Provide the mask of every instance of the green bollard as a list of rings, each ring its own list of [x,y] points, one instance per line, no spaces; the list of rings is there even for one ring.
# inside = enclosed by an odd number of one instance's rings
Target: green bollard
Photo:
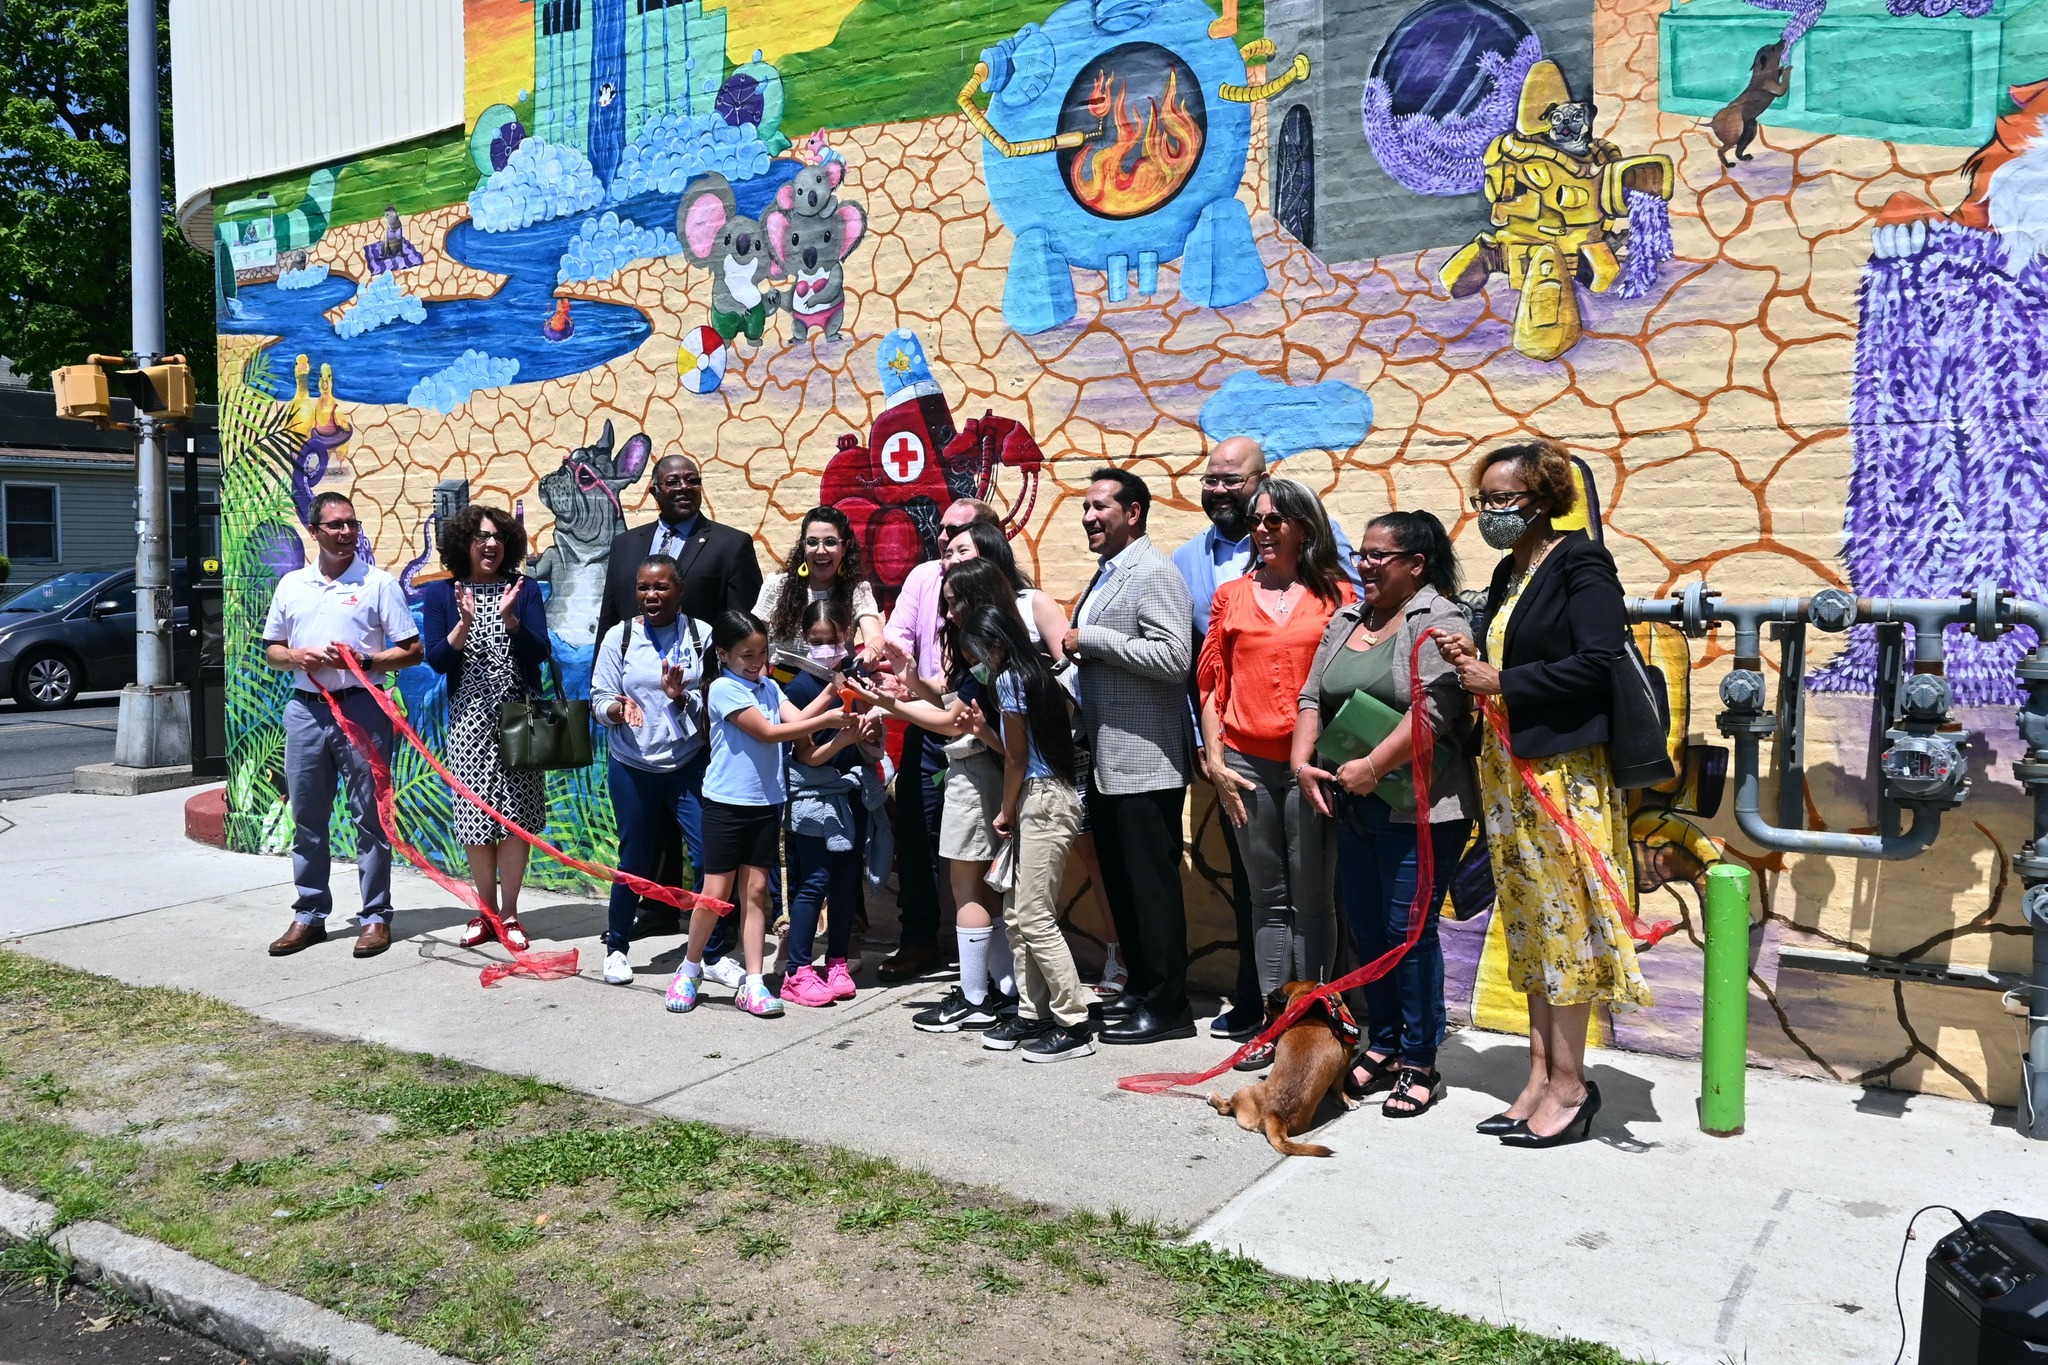
[[[1751,870],[1723,862],[1709,869],[1704,903],[1705,937],[1700,1123],[1703,1132],[1719,1136],[1736,1136],[1744,1131]]]

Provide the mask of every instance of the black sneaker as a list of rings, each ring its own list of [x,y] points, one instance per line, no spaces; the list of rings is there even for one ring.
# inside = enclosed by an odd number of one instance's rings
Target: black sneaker
[[[1061,1061],[1090,1055],[1095,1051],[1094,1046],[1084,1026],[1068,1026],[1055,1024],[1023,1044],[1021,1050],[1023,1061],[1036,1063]]]
[[[999,1016],[993,1007],[993,1001],[978,1005],[967,1000],[960,988],[956,986],[940,1003],[913,1016],[912,1023],[916,1029],[930,1033],[946,1033],[987,1030],[998,1024]]]
[[[1263,1009],[1240,1008],[1234,1004],[1231,1008],[1219,1014],[1212,1022],[1210,1031],[1213,1038],[1244,1041],[1256,1036],[1264,1026],[1265,1020]]]
[[[1019,1012],[1020,997],[1015,994],[1006,994],[992,987],[986,992],[985,1007],[996,1012],[1000,1017],[1015,1017]]]
[[[982,1045],[987,1050],[1006,1051],[1013,1050],[1021,1044],[1039,1037],[1053,1026],[1049,1021],[1024,1020],[1020,1015],[1008,1015],[983,1034]]]

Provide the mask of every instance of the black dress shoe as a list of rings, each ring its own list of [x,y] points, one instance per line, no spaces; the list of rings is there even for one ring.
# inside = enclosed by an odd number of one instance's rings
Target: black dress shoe
[[[1474,1126],[1478,1134],[1500,1137],[1511,1132],[1526,1129],[1526,1120],[1515,1118],[1504,1111],[1499,1114],[1486,1119]]]
[[[1185,1006],[1176,1016],[1161,1017],[1142,1005],[1135,1012],[1107,1024],[1098,1035],[1100,1041],[1109,1044],[1141,1044],[1196,1036],[1197,1030],[1191,1009]]]
[[[934,944],[904,944],[877,965],[876,974],[878,980],[886,984],[894,984],[919,978],[941,966],[944,959]]]
[[[1143,1008],[1143,1001],[1142,997],[1126,991],[1100,1003],[1099,1010],[1091,1009],[1091,1013],[1098,1013],[1101,1018],[1111,1021],[1127,1019]]]
[[[628,930],[628,938],[635,941],[651,937],[667,936],[681,934],[684,930],[679,910],[665,906],[658,909],[644,908],[638,910]]]
[[[1585,1140],[1590,1134],[1591,1121],[1600,1108],[1601,1100],[1596,1084],[1588,1080],[1586,1087],[1587,1094],[1573,1117],[1562,1130],[1548,1136],[1538,1136],[1523,1123],[1519,1130],[1502,1134],[1500,1138],[1501,1145],[1528,1148],[1546,1148],[1566,1145]]]

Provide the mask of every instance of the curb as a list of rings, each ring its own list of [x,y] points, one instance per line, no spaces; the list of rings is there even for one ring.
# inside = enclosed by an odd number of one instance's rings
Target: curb
[[[299,1365],[309,1360],[341,1365],[457,1365],[448,1357],[147,1239],[98,1222],[82,1222],[60,1229],[51,1240],[71,1260],[81,1281],[104,1286],[158,1310],[168,1321],[266,1365]],[[46,1234],[55,1223],[54,1207],[0,1186],[0,1238],[24,1242]]]

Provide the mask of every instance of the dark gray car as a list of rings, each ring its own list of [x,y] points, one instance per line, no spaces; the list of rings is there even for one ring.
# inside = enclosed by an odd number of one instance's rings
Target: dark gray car
[[[10,692],[24,708],[44,709],[67,705],[81,692],[119,689],[135,681],[135,631],[134,570],[127,567],[65,572],[18,589],[0,588],[0,696]],[[189,596],[183,566],[173,568],[175,619],[181,625],[187,621]]]

